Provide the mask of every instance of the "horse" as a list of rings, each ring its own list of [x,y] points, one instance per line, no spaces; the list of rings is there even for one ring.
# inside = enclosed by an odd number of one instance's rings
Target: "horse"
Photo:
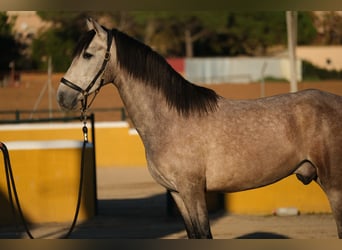
[[[115,85],[130,117],[143,142],[149,172],[156,182],[165,187],[171,194],[183,218],[188,238],[212,238],[205,197],[207,191],[234,192],[257,188],[274,183],[294,173],[305,186],[313,181],[319,184],[328,198],[337,227],[338,237],[342,237],[342,97],[334,94],[313,89],[250,100],[238,100],[226,99],[212,90],[188,81],[171,67],[162,56],[146,45],[116,29],[109,29],[100,25],[92,19],[87,19],[88,30],[80,39],[75,49],[72,63],[59,84],[57,95],[57,101],[62,109],[71,110],[82,106],[82,110],[87,110],[87,99],[90,95],[98,92],[101,87],[111,83]]]

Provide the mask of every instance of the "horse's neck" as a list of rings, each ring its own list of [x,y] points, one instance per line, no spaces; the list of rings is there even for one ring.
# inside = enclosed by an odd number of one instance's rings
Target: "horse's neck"
[[[131,79],[127,78],[123,78],[117,86],[120,95],[125,106],[129,116],[138,132],[143,137],[152,133],[155,133],[156,129],[162,127],[164,122],[167,122],[166,119],[169,119],[170,114],[167,116],[165,116],[166,112],[170,112],[165,101],[161,95],[158,91],[145,84],[138,81],[138,80]]]

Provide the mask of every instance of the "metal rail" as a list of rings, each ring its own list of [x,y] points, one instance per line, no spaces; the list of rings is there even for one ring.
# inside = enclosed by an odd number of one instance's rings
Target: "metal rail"
[[[52,112],[57,117],[49,118],[44,117],[30,118],[25,118],[32,115],[32,110],[0,110],[0,124],[10,124],[23,123],[27,123],[52,122],[50,121],[59,122],[63,122],[76,121],[75,117],[78,112],[68,114],[57,109],[53,110],[44,109],[42,110],[38,110],[33,113],[36,115],[43,114],[48,114]],[[127,115],[124,107],[120,107],[116,108],[96,108],[92,109],[92,113],[109,112],[115,112],[120,114],[120,118],[123,122],[127,120]],[[2,119],[3,116],[7,116],[6,118]],[[13,117],[13,119],[7,117],[9,116]]]

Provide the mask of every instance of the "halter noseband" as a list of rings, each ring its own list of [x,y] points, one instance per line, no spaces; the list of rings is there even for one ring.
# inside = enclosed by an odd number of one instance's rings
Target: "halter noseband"
[[[88,86],[86,89],[83,89],[77,85],[63,77],[64,78],[61,78],[60,82],[73,89],[79,92],[83,95],[82,106],[82,117],[86,111],[90,106],[95,98],[95,97],[101,88],[104,84],[104,79],[103,77],[104,71],[110,58],[110,50],[112,42],[113,36],[112,32],[111,31],[107,31],[107,47],[104,59],[102,65],[100,69]],[[100,76],[101,76],[101,80],[99,85],[95,91],[95,94],[89,105],[87,103],[87,99],[90,94],[90,91]]]

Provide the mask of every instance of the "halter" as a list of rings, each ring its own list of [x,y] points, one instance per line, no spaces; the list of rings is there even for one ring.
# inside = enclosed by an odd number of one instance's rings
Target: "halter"
[[[107,47],[104,59],[102,65],[100,69],[88,86],[86,89],[83,89],[77,85],[63,77],[64,78],[61,78],[60,82],[73,89],[81,93],[83,96],[81,112],[83,120],[86,120],[86,112],[87,110],[91,105],[101,88],[104,84],[104,80],[103,76],[108,62],[110,58],[110,50],[112,42],[113,36],[112,32],[111,31],[107,31]],[[87,101],[89,94],[90,96],[90,91],[100,76],[101,76],[101,80],[99,86],[96,88],[94,96],[88,106]]]

